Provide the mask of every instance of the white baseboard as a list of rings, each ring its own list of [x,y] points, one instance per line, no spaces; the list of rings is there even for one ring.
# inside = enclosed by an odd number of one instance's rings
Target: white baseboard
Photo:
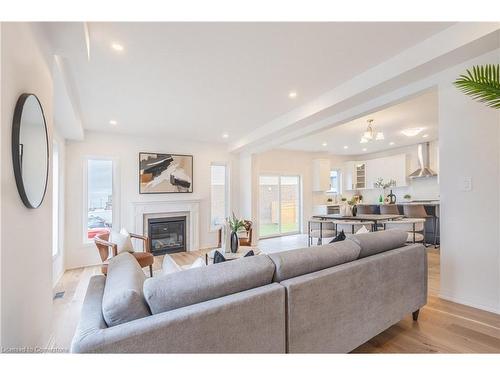
[[[497,314],[500,314],[500,309],[475,303],[462,298],[459,298],[449,295],[445,292],[440,292],[439,295],[440,298],[456,303],[468,306],[489,312]]]

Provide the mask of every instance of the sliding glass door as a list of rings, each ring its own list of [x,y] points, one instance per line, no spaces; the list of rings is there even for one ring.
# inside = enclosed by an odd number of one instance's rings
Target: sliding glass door
[[[259,181],[259,191],[260,211],[259,230],[261,238],[277,236],[288,234],[300,233],[301,204],[300,187],[300,176],[261,175]]]

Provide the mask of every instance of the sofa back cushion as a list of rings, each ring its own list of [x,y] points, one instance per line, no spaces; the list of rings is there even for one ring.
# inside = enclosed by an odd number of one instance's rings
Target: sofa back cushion
[[[361,250],[358,244],[347,239],[342,241],[320,246],[316,246],[305,248],[269,254],[269,256],[275,265],[276,269],[273,281],[278,282],[298,276],[328,268],[348,262],[352,261],[357,259]]]
[[[102,311],[104,319],[109,327],[114,326],[151,315],[147,304],[143,295],[143,284],[146,277],[140,266],[134,256],[127,252],[124,252],[110,259],[107,274],[102,303]]]
[[[389,229],[391,230],[380,231],[353,235],[348,237],[348,238],[359,245],[361,250],[358,258],[362,258],[373,255],[390,250],[404,246],[407,240],[408,236],[407,232],[395,229]]]
[[[147,279],[144,283],[144,295],[152,313],[156,314],[210,300],[272,283],[274,271],[274,264],[265,254],[211,265],[206,267],[196,268],[169,274],[164,274]]]

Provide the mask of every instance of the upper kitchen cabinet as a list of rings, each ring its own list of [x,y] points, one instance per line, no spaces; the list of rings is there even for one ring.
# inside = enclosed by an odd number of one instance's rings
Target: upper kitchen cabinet
[[[396,181],[396,186],[407,186],[407,173],[408,167],[406,154],[400,154],[392,156],[373,159],[365,161],[350,161],[345,164],[345,189],[349,190],[366,189],[374,189],[374,183],[380,178],[387,182],[392,179]]]
[[[313,182],[312,184],[314,192],[324,192],[330,189],[330,168],[331,168],[329,159],[313,159]]]
[[[396,181],[396,186],[407,186],[407,158],[406,154],[399,154],[393,156],[374,159],[367,161],[367,184],[369,188],[373,188],[374,183],[380,178],[387,182],[392,179]]]
[[[349,190],[364,189],[368,187],[367,184],[367,163],[362,161],[350,161],[345,163],[344,170],[344,189]]]

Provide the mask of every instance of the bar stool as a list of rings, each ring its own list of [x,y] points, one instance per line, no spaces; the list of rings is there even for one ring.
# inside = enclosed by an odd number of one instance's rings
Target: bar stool
[[[384,205],[380,205],[380,212],[382,215],[393,214],[399,215],[400,213],[397,205],[393,204],[382,204]]]
[[[434,248],[438,248],[440,247],[440,243],[438,246],[437,241],[438,236],[440,240],[440,206],[438,205],[435,206],[434,226]]]
[[[408,205],[404,205],[404,216],[410,218],[429,218],[433,216],[428,215],[427,211],[425,209],[424,205],[418,204],[406,204]]]
[[[357,214],[376,214],[376,206],[374,205],[367,205],[361,204],[363,205],[356,205]]]
[[[310,219],[308,222],[308,246],[311,246],[313,242],[313,239],[317,238],[317,245],[321,245],[323,238],[333,238],[336,234],[333,222],[330,220]]]
[[[360,229],[364,226],[368,231],[372,231],[375,224],[373,221],[362,221],[364,222],[354,220],[350,221],[342,220],[334,220],[333,223],[335,227],[335,233],[338,234],[338,232],[343,230],[347,234],[354,234]]]

